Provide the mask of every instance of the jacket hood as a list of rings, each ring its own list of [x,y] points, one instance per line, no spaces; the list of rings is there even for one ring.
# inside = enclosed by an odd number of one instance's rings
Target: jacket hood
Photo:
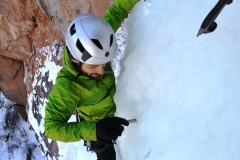
[[[65,45],[63,52],[63,57],[62,59],[64,67],[66,70],[75,76],[78,76],[79,74],[79,73],[75,68],[71,61],[71,59],[69,55],[69,52],[66,46]]]

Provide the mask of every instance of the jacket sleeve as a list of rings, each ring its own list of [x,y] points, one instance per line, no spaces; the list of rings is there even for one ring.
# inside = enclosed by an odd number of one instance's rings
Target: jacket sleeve
[[[112,5],[108,8],[103,18],[111,25],[114,31],[115,33],[121,25],[122,21],[126,18],[127,18],[129,12],[139,0],[115,0]]]
[[[79,97],[73,93],[74,89],[70,87],[69,83],[72,83],[62,78],[60,82],[58,80],[50,93],[48,97],[48,103],[45,110],[45,120],[44,127],[46,136],[51,139],[64,142],[74,142],[78,141],[82,139],[87,140],[96,140],[96,122],[94,121],[71,122],[67,122],[72,115],[75,109],[79,102]]]

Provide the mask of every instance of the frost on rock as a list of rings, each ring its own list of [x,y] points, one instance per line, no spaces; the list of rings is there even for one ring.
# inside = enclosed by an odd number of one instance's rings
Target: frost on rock
[[[39,146],[38,141],[37,141],[31,126],[27,122],[23,120],[19,114],[15,111],[13,107],[14,103],[5,98],[1,91],[0,94],[0,117],[1,115],[0,122],[0,149],[1,153],[3,153],[0,159],[22,159],[43,160],[43,158],[40,153],[41,152]]]
[[[33,127],[33,128],[36,133],[44,155],[48,158],[52,159],[55,155],[57,157],[57,152],[54,156],[51,152],[53,145],[54,141],[49,141],[44,132],[44,127],[45,107],[47,104],[47,99],[48,95],[51,90],[51,89],[55,83],[55,79],[58,72],[62,67],[58,65],[57,66],[55,61],[57,61],[61,59],[62,51],[61,42],[56,40],[57,41],[54,41],[52,46],[46,46],[42,48],[36,49],[47,59],[45,59],[43,67],[41,67],[37,70],[35,75],[34,76],[34,80],[32,84],[33,90],[34,91],[28,94],[29,113],[28,114],[30,123]]]

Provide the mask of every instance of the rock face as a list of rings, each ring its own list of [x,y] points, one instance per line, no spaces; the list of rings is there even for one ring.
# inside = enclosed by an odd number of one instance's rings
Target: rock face
[[[16,0],[12,1],[6,0],[1,0],[0,3],[0,89],[8,99],[15,103],[14,109],[21,115],[24,120],[27,120],[27,116],[28,106],[32,106],[31,110],[38,110],[38,102],[29,102],[27,96],[34,90],[37,99],[38,97],[47,98],[49,92],[43,93],[43,89],[40,89],[33,85],[34,78],[36,78],[36,71],[44,65],[44,61],[48,55],[44,53],[40,50],[47,46],[50,48],[58,48],[64,45],[64,33],[69,22],[78,15],[84,13],[94,13],[102,17],[107,9],[114,0],[80,0],[76,1],[70,0]],[[44,134],[41,135],[48,149],[47,153],[43,151],[45,155],[49,155],[51,157],[58,157],[57,148],[57,143],[53,141],[49,143]],[[61,65],[61,61],[53,56],[52,60]],[[35,115],[36,119],[41,118],[41,115]],[[42,78],[40,74],[37,78]]]
[[[63,0],[59,1],[57,0],[37,0],[37,2],[42,10],[47,15],[49,19],[51,19],[57,28],[63,33],[64,33],[69,22],[75,17],[80,14],[85,13],[94,13],[100,16],[103,16],[105,12],[107,7],[114,1],[112,0],[78,0],[77,2],[72,0]]]
[[[30,0],[22,1],[18,0],[13,2],[10,2],[6,0],[1,0],[0,5],[0,27],[1,45],[0,47],[1,51],[0,51],[2,55],[4,55],[13,59],[22,60],[22,61],[26,60],[31,53],[32,52],[32,48],[31,46],[32,42],[31,37],[29,34],[33,31],[36,26],[36,15],[39,9],[38,8],[37,4]]]
[[[7,97],[12,101],[20,104],[25,106],[27,102],[27,91],[31,91],[31,85],[24,85],[31,83],[31,76],[26,75],[26,73],[30,74],[34,74],[34,71],[37,66],[34,60],[39,55],[35,52],[37,47],[41,47],[47,43],[46,40],[47,35],[51,32],[51,34],[56,37],[62,34],[55,34],[58,31],[50,32],[54,30],[54,27],[51,22],[47,17],[42,11],[34,0],[24,0],[26,1],[18,0],[11,2],[7,0],[1,0],[0,3],[0,51],[1,57],[0,68],[1,72],[0,77],[0,88]]]
[[[14,102],[23,105],[25,105],[27,101],[27,93],[23,78],[24,76],[24,65],[22,61],[11,59],[0,55],[0,90],[3,90],[5,94],[5,96],[9,99],[14,100]]]

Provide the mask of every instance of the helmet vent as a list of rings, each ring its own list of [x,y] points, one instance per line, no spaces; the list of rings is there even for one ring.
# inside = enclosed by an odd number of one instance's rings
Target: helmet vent
[[[70,28],[70,32],[71,36],[76,33],[76,31],[75,24],[73,24]]]
[[[85,51],[85,49],[81,43],[79,39],[78,39],[76,43],[77,48],[78,48],[83,55],[82,54],[82,59],[84,62],[88,60],[88,59],[92,57],[88,52],[86,49]]]
[[[113,34],[111,34],[110,39],[110,48],[112,46],[113,40]]]
[[[82,54],[85,50],[85,49],[79,39],[78,39],[76,43],[77,48],[79,49]]]
[[[102,45],[100,43],[97,39],[91,39],[94,44],[100,49],[103,49]]]

